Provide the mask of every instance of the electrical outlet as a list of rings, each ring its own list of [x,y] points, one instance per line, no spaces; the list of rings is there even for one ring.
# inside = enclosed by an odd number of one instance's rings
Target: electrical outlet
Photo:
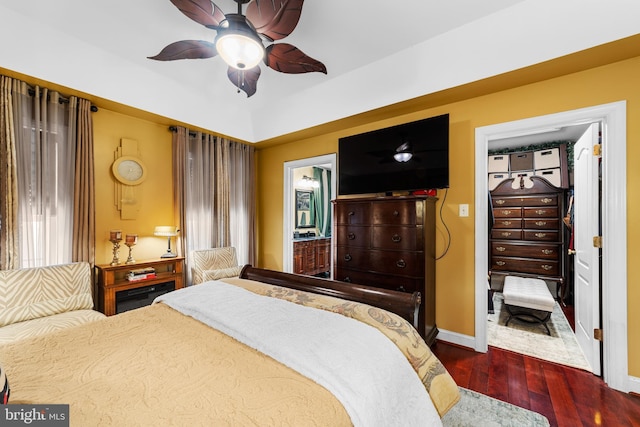
[[[460,204],[459,207],[459,216],[462,217],[468,217],[469,215],[469,205],[467,204]]]

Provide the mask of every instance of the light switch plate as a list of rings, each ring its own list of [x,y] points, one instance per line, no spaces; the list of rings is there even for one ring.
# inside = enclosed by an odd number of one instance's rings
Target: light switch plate
[[[462,217],[468,217],[469,215],[469,205],[467,204],[460,204],[459,207],[459,216]]]

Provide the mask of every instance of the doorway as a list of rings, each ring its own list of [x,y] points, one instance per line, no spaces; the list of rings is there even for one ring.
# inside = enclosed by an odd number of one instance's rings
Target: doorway
[[[336,153],[309,158],[286,162],[284,164],[284,186],[283,209],[283,272],[294,272],[294,232],[296,229],[296,202],[295,198],[296,180],[296,170],[303,168],[316,167],[320,167],[335,172],[337,162]],[[337,194],[337,182],[335,173],[331,173],[330,186],[332,195]],[[332,251],[330,257],[330,263],[334,262]],[[331,244],[331,252],[333,249],[333,245]],[[328,270],[332,272],[333,268]]]
[[[544,129],[555,128],[601,122],[605,149],[602,155],[602,237],[603,243],[602,266],[602,327],[604,335],[602,377],[610,387],[628,393],[627,326],[626,186],[626,103],[622,101],[615,103],[483,127],[476,129],[476,160],[475,227],[476,231],[475,302],[475,350],[487,352],[487,326],[486,322],[487,292],[487,273],[488,257],[486,249],[488,244],[487,205],[487,154],[490,141],[503,138],[507,135],[518,133],[522,135],[539,132]]]

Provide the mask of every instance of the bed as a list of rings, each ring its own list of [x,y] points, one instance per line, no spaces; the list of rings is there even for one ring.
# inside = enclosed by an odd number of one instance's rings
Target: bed
[[[192,425],[290,425],[337,426],[440,425],[440,418],[460,399],[457,385],[414,328],[421,295],[409,294],[244,266],[240,277],[208,282],[161,295],[153,304],[80,326],[0,346],[0,363],[11,385],[10,404],[69,404],[71,425]]]

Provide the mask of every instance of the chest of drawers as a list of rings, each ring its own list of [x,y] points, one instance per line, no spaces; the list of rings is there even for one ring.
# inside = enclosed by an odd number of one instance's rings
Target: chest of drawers
[[[565,244],[562,218],[564,210],[564,190],[556,187],[543,178],[531,177],[526,186],[523,178],[514,178],[503,181],[491,193],[491,207],[494,221],[490,234],[490,273],[495,274],[528,276],[558,282],[563,294],[565,285]]]
[[[419,331],[429,345],[433,343],[437,334],[437,328],[435,322],[435,203],[437,199],[432,197],[407,196],[401,197],[360,198],[339,199],[334,202],[334,239],[335,245],[334,258],[334,279],[349,282],[408,292],[418,291],[422,296]]]

